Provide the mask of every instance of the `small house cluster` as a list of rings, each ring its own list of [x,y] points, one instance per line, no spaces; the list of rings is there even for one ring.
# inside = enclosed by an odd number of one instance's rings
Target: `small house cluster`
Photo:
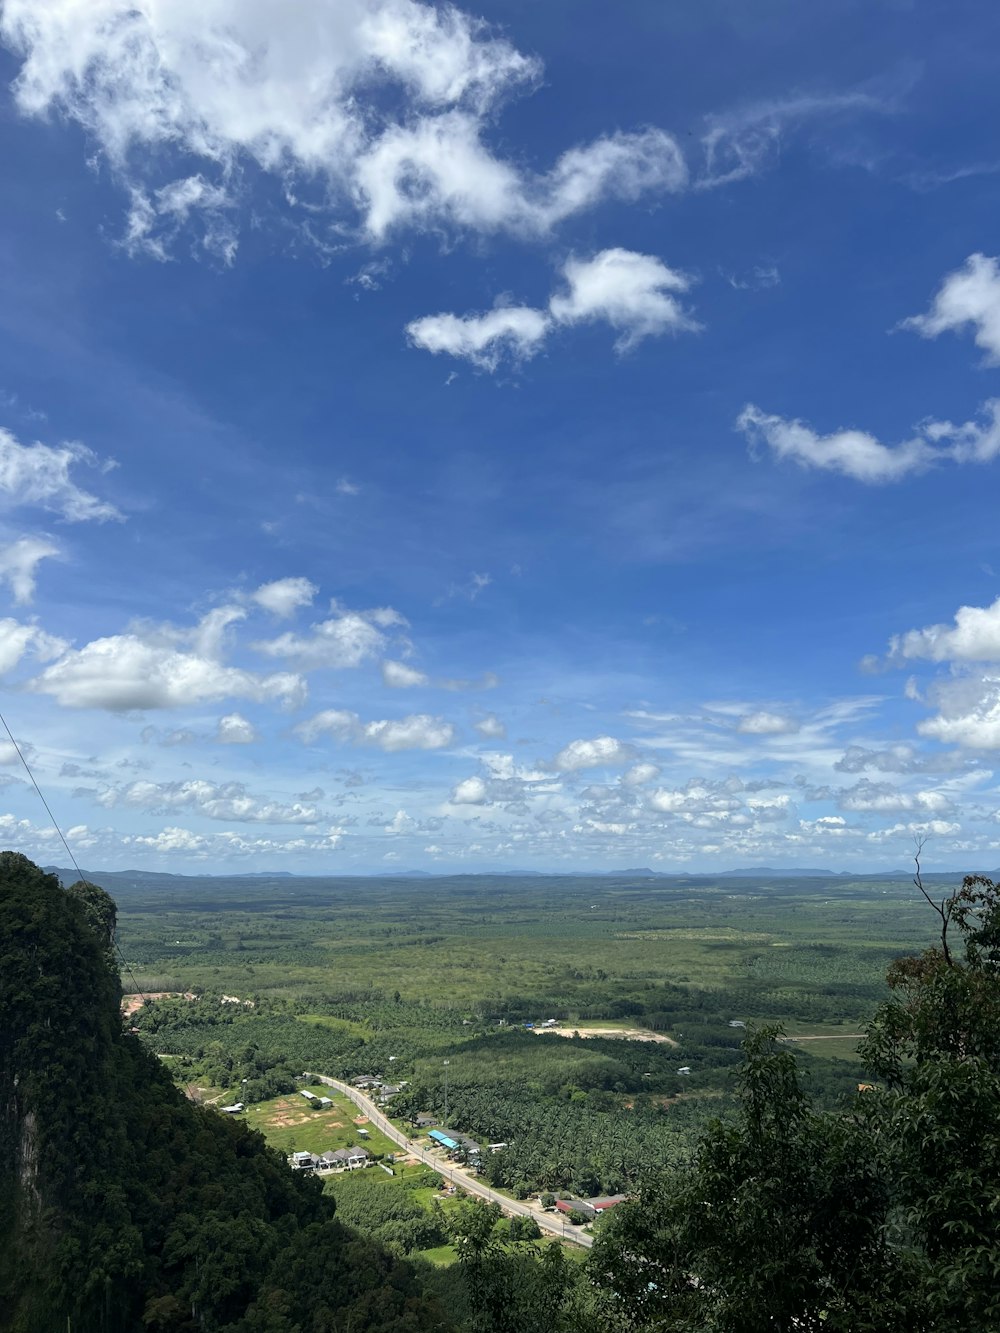
[[[388,1083],[376,1076],[361,1075],[352,1080],[353,1087],[370,1092],[380,1104],[385,1104],[395,1095],[399,1092],[404,1085]]]
[[[457,1131],[446,1132],[438,1129],[430,1129],[428,1136],[434,1144],[445,1149],[451,1159],[462,1157],[467,1158],[471,1164],[475,1165],[479,1160],[482,1150],[477,1141],[470,1137]]]
[[[365,1148],[359,1146],[351,1148],[342,1148],[318,1155],[304,1151],[292,1153],[289,1160],[292,1170],[307,1172],[324,1172],[362,1169],[372,1164],[373,1158]]]
[[[574,1213],[582,1214],[589,1221],[593,1221],[599,1214],[608,1210],[624,1200],[624,1195],[596,1197],[588,1200],[573,1198],[556,1200],[555,1206],[558,1211],[568,1215]]]
[[[300,1090],[299,1095],[304,1099],[315,1109],[327,1110],[331,1108],[334,1104],[332,1099],[326,1096],[319,1096],[308,1090]]]

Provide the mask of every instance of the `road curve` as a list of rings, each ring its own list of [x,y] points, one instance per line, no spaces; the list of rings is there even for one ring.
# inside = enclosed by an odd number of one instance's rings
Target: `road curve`
[[[593,1237],[556,1216],[500,1193],[463,1171],[443,1163],[436,1157],[407,1138],[364,1093],[343,1081],[306,1070],[305,1077],[335,1089],[350,1099],[368,1118],[373,1125],[399,1146],[443,1176],[462,1188],[502,1207],[506,1213],[532,1217],[542,1229],[567,1241],[589,1248],[593,1245]]]

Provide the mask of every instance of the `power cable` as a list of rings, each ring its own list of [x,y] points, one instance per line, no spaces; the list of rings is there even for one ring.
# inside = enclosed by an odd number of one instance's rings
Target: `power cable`
[[[75,856],[38,783],[26,758],[14,736],[2,712],[0,712],[0,721],[24,768],[77,874],[80,881],[95,888],[99,887],[86,877],[80,868]],[[119,957],[135,988],[134,993],[139,995],[145,1004],[147,998],[138,985],[136,978],[117,941],[116,933],[112,933],[112,942]]]

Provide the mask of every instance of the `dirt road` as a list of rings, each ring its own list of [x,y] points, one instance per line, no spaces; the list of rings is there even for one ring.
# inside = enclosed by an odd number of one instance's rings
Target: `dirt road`
[[[539,1208],[511,1198],[492,1189],[465,1170],[443,1162],[430,1152],[419,1147],[402,1132],[394,1126],[372,1100],[359,1090],[339,1080],[313,1072],[306,1071],[305,1077],[333,1088],[345,1095],[362,1110],[372,1124],[399,1146],[403,1147],[413,1156],[458,1186],[489,1201],[500,1204],[506,1213],[533,1217],[542,1230],[588,1249],[593,1245],[593,1237],[565,1221],[561,1215],[553,1215]]]

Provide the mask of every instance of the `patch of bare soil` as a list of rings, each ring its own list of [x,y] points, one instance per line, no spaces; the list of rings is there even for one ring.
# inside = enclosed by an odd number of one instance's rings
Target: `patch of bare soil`
[[[121,1006],[123,1017],[129,1017],[143,1007],[144,1001],[150,999],[183,998],[192,1002],[195,998],[194,993],[166,992],[151,992],[145,995],[137,994],[122,995]]]
[[[621,1028],[590,1028],[584,1027],[570,1028],[534,1028],[536,1035],[546,1035],[550,1034],[566,1037],[594,1038],[599,1037],[614,1039],[653,1042],[675,1046],[679,1044],[672,1038],[663,1034],[641,1029]]]

